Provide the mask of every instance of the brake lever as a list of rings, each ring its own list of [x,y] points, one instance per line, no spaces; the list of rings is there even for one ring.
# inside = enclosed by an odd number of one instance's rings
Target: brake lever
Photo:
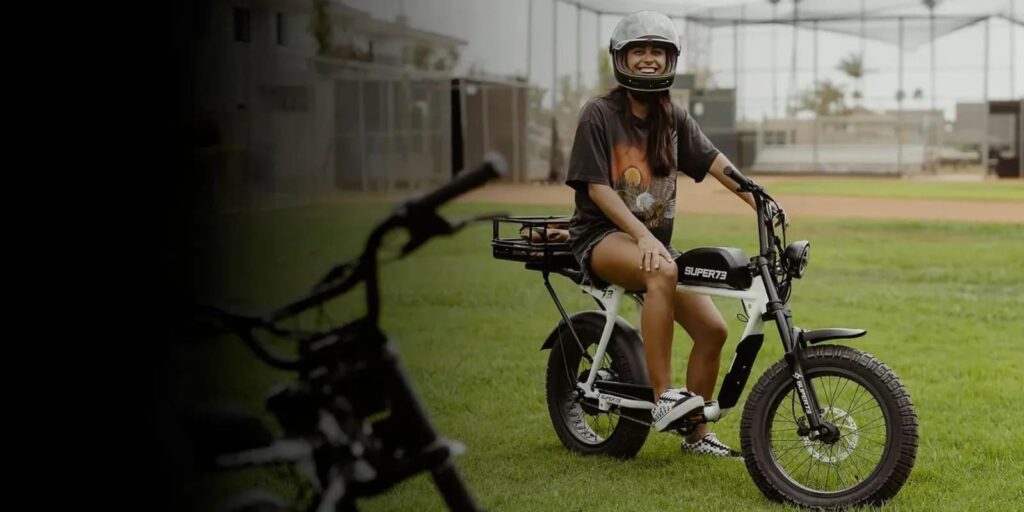
[[[781,226],[788,229],[788,217],[785,212],[785,210],[774,200],[768,203],[769,211],[769,218],[773,219],[773,224],[777,227]]]

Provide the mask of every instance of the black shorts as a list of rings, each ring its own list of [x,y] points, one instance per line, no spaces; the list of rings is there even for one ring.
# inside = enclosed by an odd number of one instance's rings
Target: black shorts
[[[609,286],[610,284],[593,274],[590,267],[590,262],[593,248],[608,235],[615,232],[622,232],[622,230],[617,228],[609,228],[592,236],[589,240],[581,241],[582,246],[574,244],[573,248],[573,252],[579,264],[583,277],[581,284],[590,284],[598,288],[604,288]],[[670,244],[666,244],[666,248],[674,260],[682,254]]]

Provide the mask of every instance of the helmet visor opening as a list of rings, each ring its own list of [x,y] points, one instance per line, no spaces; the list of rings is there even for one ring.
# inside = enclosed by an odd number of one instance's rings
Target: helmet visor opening
[[[614,53],[614,64],[618,72],[631,78],[659,80],[674,75],[678,56],[675,46],[665,42],[646,40],[630,42]]]

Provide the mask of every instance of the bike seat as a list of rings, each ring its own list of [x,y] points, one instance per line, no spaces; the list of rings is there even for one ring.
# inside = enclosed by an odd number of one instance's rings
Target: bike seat
[[[692,249],[682,254],[675,259],[678,269],[678,282],[681,284],[743,290],[750,288],[752,281],[752,271],[747,256],[739,248],[723,247],[705,247]]]

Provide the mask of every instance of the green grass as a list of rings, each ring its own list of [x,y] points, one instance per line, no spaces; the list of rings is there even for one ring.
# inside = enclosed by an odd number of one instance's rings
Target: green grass
[[[916,465],[906,486],[885,510],[976,510],[1015,509],[1024,505],[1024,430],[1019,403],[1024,384],[1024,347],[1020,344],[1024,316],[1024,226],[803,219],[791,227],[791,237],[812,240],[811,260],[805,279],[797,282],[791,303],[796,323],[803,327],[866,327],[868,336],[847,343],[881,358],[897,372],[915,401],[920,423],[920,445]],[[491,259],[489,248],[490,226],[475,226],[454,238],[434,240],[411,258],[382,267],[384,328],[397,342],[435,425],[446,435],[466,443],[468,451],[457,464],[479,501],[490,510],[770,510],[787,508],[769,504],[753,484],[742,462],[680,455],[677,436],[653,433],[636,459],[628,461],[582,457],[565,451],[553,432],[545,405],[544,376],[547,354],[538,347],[559,319],[538,275],[515,263]],[[268,309],[300,294],[334,262],[354,255],[373,222],[387,214],[385,206],[339,205],[230,217],[217,222],[215,233],[199,240],[210,301],[246,309]],[[268,387],[288,376],[261,367],[238,340],[226,338],[217,343],[187,347],[184,397],[231,400],[259,412]],[[750,217],[685,215],[676,224],[675,246],[681,249],[705,245],[737,246],[752,254],[757,244]],[[256,483],[286,494],[294,492],[279,471],[255,471],[213,476],[189,484],[185,491],[195,504],[212,501]],[[429,479],[420,476],[362,504],[365,510],[439,510],[444,507]],[[741,331],[739,302],[715,299],[732,329],[722,362],[723,374]],[[778,338],[771,325],[747,391],[762,371],[782,356]],[[593,303],[564,279],[554,278],[556,289],[570,310],[593,309]],[[739,447],[740,406],[713,428],[726,443]],[[677,326],[673,368],[675,380],[681,383],[690,341]],[[360,315],[362,296],[343,298],[328,310],[337,321]],[[497,207],[518,214],[568,213],[563,207]],[[445,210],[451,216],[495,210],[487,205],[456,205]],[[636,311],[628,310],[625,318],[636,324]]]
[[[816,195],[915,199],[968,200],[975,201],[1005,201],[1024,202],[1024,181],[1012,180],[973,182],[918,181],[891,179],[864,179],[852,178],[830,179],[803,178],[772,183],[770,189],[773,194]]]

